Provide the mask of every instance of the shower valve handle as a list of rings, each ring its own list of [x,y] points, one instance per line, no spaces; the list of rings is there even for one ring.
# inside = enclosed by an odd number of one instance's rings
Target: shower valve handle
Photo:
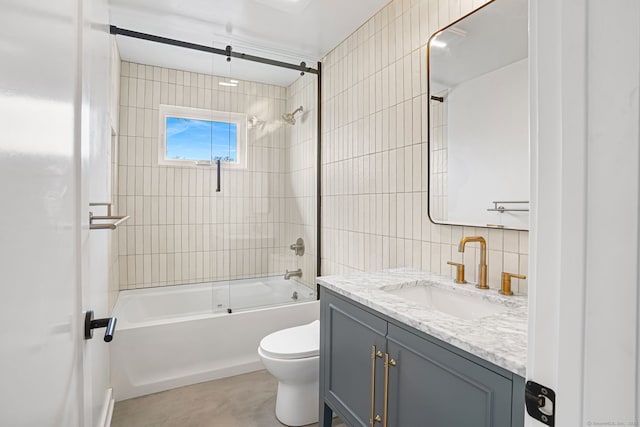
[[[305,252],[305,246],[304,241],[302,238],[298,238],[295,243],[290,245],[290,249],[294,251],[296,256],[303,256]]]

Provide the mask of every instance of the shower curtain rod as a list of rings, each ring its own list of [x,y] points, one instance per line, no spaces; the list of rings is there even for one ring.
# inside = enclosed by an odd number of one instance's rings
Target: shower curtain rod
[[[319,74],[317,69],[309,67],[303,62],[298,65],[247,54],[234,52],[230,45],[225,49],[221,49],[182,41],[163,37],[134,31],[121,28],[111,25],[110,28],[110,33],[114,35],[119,35],[151,41],[181,47],[221,55],[231,58],[231,57],[271,65],[299,71],[303,73]]]

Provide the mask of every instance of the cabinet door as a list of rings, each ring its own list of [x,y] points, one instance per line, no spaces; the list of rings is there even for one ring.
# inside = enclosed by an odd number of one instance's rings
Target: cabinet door
[[[512,381],[469,360],[394,325],[390,324],[388,328],[387,343],[387,350],[391,358],[395,359],[397,365],[389,367],[388,427],[511,427],[511,403]]]
[[[322,367],[322,396],[349,426],[370,426],[371,413],[372,367],[375,384],[374,407],[375,415],[382,415],[382,401],[384,387],[383,378],[383,359],[376,357],[372,360],[372,346],[384,354],[387,322],[339,298],[324,292],[321,297],[322,323],[321,329]]]

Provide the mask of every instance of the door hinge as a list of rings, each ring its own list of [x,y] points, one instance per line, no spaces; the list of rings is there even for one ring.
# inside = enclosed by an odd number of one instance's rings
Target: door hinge
[[[535,419],[549,426],[554,426],[555,402],[555,393],[552,389],[532,381],[527,381],[525,387],[525,401],[528,414]]]

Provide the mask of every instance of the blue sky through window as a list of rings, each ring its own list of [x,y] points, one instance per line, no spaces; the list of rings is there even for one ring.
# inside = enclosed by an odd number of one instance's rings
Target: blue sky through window
[[[231,123],[184,118],[172,117],[166,117],[166,159],[204,160],[215,160],[220,159],[224,161],[236,162],[237,138],[237,124]]]

